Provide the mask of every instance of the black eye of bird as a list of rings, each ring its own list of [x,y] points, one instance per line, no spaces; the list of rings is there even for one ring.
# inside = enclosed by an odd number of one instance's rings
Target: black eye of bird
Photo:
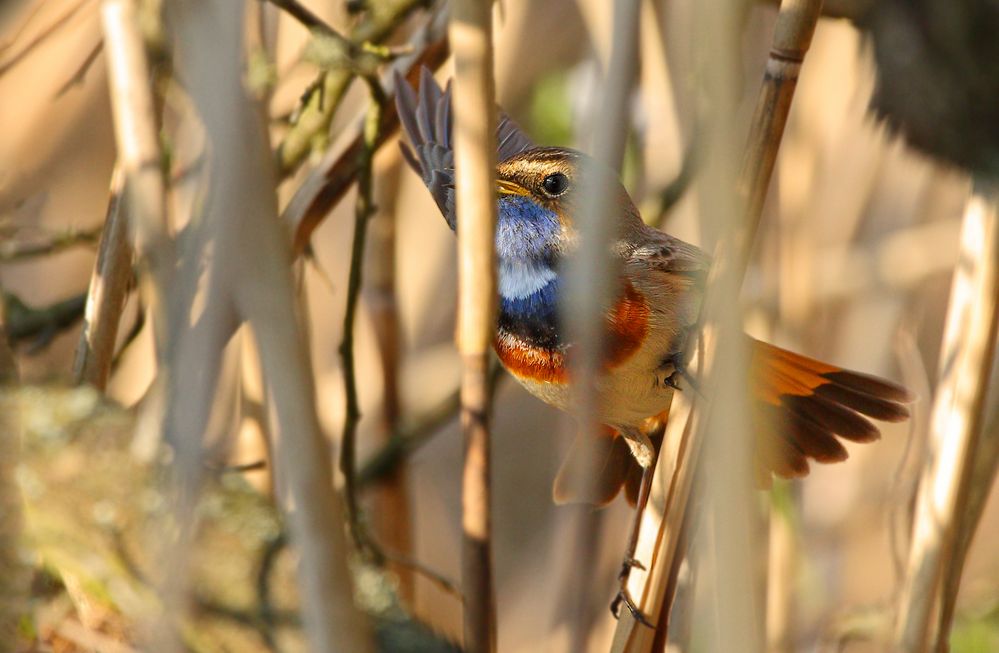
[[[569,186],[569,180],[565,174],[561,173],[554,173],[545,177],[541,184],[543,192],[548,196],[553,198],[561,195],[566,192]]]

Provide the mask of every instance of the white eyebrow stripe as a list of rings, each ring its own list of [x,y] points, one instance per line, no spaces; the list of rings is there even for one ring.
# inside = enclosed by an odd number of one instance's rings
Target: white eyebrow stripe
[[[540,262],[528,261],[501,261],[499,268],[499,292],[505,299],[522,299],[528,297],[546,286],[557,277],[556,272],[546,265]]]

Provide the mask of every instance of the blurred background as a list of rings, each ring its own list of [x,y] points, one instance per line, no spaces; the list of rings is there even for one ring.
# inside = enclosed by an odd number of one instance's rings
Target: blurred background
[[[802,73],[744,294],[748,332],[814,357],[902,382],[919,394],[910,423],[883,425],[883,440],[873,445],[848,445],[850,460],[839,465],[813,466],[811,476],[760,495],[760,503],[792,512],[792,532],[771,538],[772,562],[786,571],[792,640],[778,650],[876,651],[891,622],[891,602],[899,589],[950,284],[971,184],[968,174],[916,152],[872,117],[868,108],[876,80],[871,42],[846,19],[822,18]],[[116,156],[97,0],[31,0],[0,5],[0,278],[8,331],[24,386],[40,389],[27,419],[24,461],[31,559],[48,571],[31,589],[39,650],[111,650],[99,642],[131,642],[132,616],[117,591],[65,579],[109,578],[95,551],[114,557],[114,534],[135,524],[118,501],[121,485],[98,475],[130,474],[126,460],[107,453],[130,439],[137,409],[155,374],[153,341],[146,328],[125,344],[142,311],[133,292],[122,317],[117,358],[105,401],[92,391],[70,389],[72,362]],[[420,180],[403,162],[393,141],[374,160],[376,214],[371,222],[355,344],[362,415],[359,440],[361,467],[401,425],[417,423],[456,391],[460,365],[453,343],[455,303],[455,241]],[[583,566],[569,557],[572,513],[591,508],[553,506],[550,486],[573,433],[565,418],[502,377],[494,409],[494,547],[501,651],[571,651],[571,582],[585,581],[593,620],[587,651],[607,651],[616,622],[608,611],[631,512],[621,497],[599,513],[594,559]],[[504,0],[496,5],[496,81],[499,102],[538,143],[589,148],[586,125],[600,98],[600,74],[609,56],[612,3],[596,0]],[[696,195],[683,192],[683,180],[696,171],[697,130],[710,129],[698,91],[691,0],[667,0],[642,3],[639,82],[632,96],[624,179],[645,219],[686,240],[700,244]],[[369,519],[382,543],[450,579],[459,579],[461,445],[456,420],[449,419],[399,467],[391,482],[364,491]],[[305,645],[290,625],[269,643],[256,626],[225,612],[226,605],[250,605],[259,555],[274,539],[269,473],[264,469],[234,475],[254,489],[219,485],[220,504],[256,516],[204,536],[206,601],[198,607],[204,650],[300,650]],[[345,419],[340,347],[354,216],[352,190],[311,235],[312,258],[297,265],[317,383],[316,398],[323,431],[336,444]],[[318,69],[307,53],[308,30],[272,5],[250,3],[247,29],[249,70],[260,72],[275,147]],[[955,653],[999,651],[999,501],[993,492],[967,563],[951,645]],[[245,346],[240,409],[224,430],[230,464],[252,463],[267,456],[255,355]],[[402,601],[417,618],[450,639],[461,636],[461,611],[455,597],[405,566],[391,565]],[[739,124],[748,127],[773,29],[776,7],[762,2],[744,5]],[[362,83],[354,82],[335,115],[329,133],[278,187],[283,208],[331,141],[355,130],[368,97]],[[332,27],[347,33],[359,19],[342,0],[302,2]],[[105,543],[83,556],[58,529],[92,531]],[[423,9],[400,21],[389,42],[402,44],[430,15]],[[285,584],[274,588],[279,607],[297,604],[286,569]],[[89,641],[71,636],[77,622],[103,638]],[[23,254],[33,243],[47,246],[44,254]],[[181,176],[185,161],[177,156],[170,173]],[[437,78],[452,76],[447,62]]]

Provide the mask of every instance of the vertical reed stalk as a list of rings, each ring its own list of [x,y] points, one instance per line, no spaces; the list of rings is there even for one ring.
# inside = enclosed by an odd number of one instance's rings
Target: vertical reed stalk
[[[715,411],[708,406],[694,406],[686,428],[694,432],[690,443],[679,448],[675,465],[660,461],[656,476],[672,471],[669,495],[676,495],[663,519],[645,519],[640,537],[639,553],[654,547],[651,582],[641,593],[640,608],[647,614],[660,614],[661,601],[672,602],[672,596],[663,596],[682,553],[668,540],[679,535],[688,509],[687,492],[692,483],[702,439],[707,448],[706,475],[711,481],[706,485],[715,539],[713,582],[726,584],[708,593],[714,598],[719,622],[710,636],[712,650],[759,650],[761,630],[753,590],[754,561],[750,524],[745,521],[752,512],[751,452],[744,389],[738,382],[744,368],[738,294],[762,215],[762,210],[798,76],[822,6],[821,0],[784,0],[781,8],[738,184],[732,163],[735,128],[733,121],[737,33],[733,19],[738,13],[730,3],[722,2],[703,11],[704,58],[709,65],[706,82],[719,109],[709,131],[701,194],[703,210],[718,242],[705,300],[705,386],[710,390]],[[616,651],[651,651],[655,639],[637,629],[633,620],[623,617],[615,635]],[[737,196],[724,190],[735,187],[746,203],[740,208]],[[646,580],[643,574],[633,574],[632,584]]]
[[[607,437],[600,434],[602,400],[598,384],[605,352],[605,316],[618,288],[619,266],[610,246],[617,241],[622,209],[612,188],[602,185],[600,176],[584,177],[580,185],[582,210],[575,217],[580,239],[579,249],[567,262],[565,301],[559,308],[575,351],[570,359],[574,414],[579,438]],[[621,0],[613,4],[613,21],[610,26],[610,52],[599,94],[594,96],[590,147],[595,158],[616,170],[620,171],[630,124],[629,107],[636,75],[638,53],[640,2],[636,0]],[[593,600],[591,580],[578,570],[596,565],[594,536],[598,531],[598,516],[591,511],[580,510],[571,514],[571,523],[565,527],[569,544],[565,554],[572,563],[564,568],[576,576],[565,581],[572,604],[568,606],[573,650],[585,650],[595,617],[605,608]],[[580,460],[578,473],[573,475],[574,493],[586,497],[603,461]]]
[[[495,133],[496,117],[492,35],[492,3],[481,0],[455,0],[449,32],[455,63],[454,96],[454,118],[459,290],[458,345],[462,358],[461,419],[465,450],[462,482],[463,530],[462,574],[465,648],[470,653],[490,653],[496,650],[497,627],[491,545],[491,473],[489,423],[490,418],[488,354],[494,332],[497,288],[494,240],[497,209],[495,183],[496,151]]]
[[[953,278],[940,361],[940,378],[931,416],[929,446],[917,496],[913,534],[906,575],[898,602],[893,643],[894,650],[915,653],[936,649],[949,637],[947,632],[931,632],[942,602],[953,604],[953,594],[944,600],[943,593],[956,594],[958,587],[956,579],[944,584],[942,576],[954,557],[964,555],[958,548],[958,525],[967,503],[985,411],[985,398],[996,347],[997,325],[999,321],[999,216],[994,192],[987,197],[974,196],[967,207],[962,229],[960,254]]]
[[[124,174],[120,167],[116,167],[112,178],[109,202],[98,253],[88,290],[83,327],[75,356],[73,374],[75,383],[87,383],[104,392],[109,379],[118,329],[132,275],[132,248],[128,238],[128,222],[123,209],[122,194]]]
[[[366,298],[380,354],[383,395],[381,415],[382,446],[389,446],[399,429],[401,413],[400,398],[400,332],[396,285],[396,233],[397,207],[395,201],[399,188],[401,161],[398,155],[381,171],[376,203],[380,208],[378,216],[371,219],[371,249],[368,274],[370,281]],[[379,539],[387,549],[408,558],[412,557],[412,539],[406,463],[395,467],[375,491],[376,505],[372,513]],[[414,598],[414,577],[412,569],[404,565],[393,565],[399,581],[399,592],[402,599],[411,604]]]
[[[143,40],[138,27],[137,10],[133,0],[105,0],[102,9],[102,23],[119,166],[123,179],[123,190],[128,223],[140,265],[146,274],[142,275],[142,288],[146,304],[153,312],[159,357],[163,357],[167,310],[162,293],[169,285],[173,256],[168,234],[165,186],[162,172],[156,113],[150,81],[150,73]]]

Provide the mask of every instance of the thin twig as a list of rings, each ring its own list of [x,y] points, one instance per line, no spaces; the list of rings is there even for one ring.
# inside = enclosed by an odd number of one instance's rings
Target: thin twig
[[[340,452],[340,470],[343,475],[348,521],[355,546],[362,552],[372,553],[372,545],[364,532],[359,509],[356,482],[356,439],[357,427],[361,417],[357,389],[354,349],[354,330],[358,301],[360,297],[365,246],[368,224],[375,210],[372,197],[372,163],[378,140],[382,113],[385,106],[385,97],[378,82],[370,79],[371,102],[365,122],[363,144],[358,164],[358,195],[355,210],[355,220],[341,344],[339,350],[343,365],[345,397],[345,417]]]
[[[47,239],[39,242],[19,242],[15,240],[5,240],[0,243],[0,262],[13,262],[55,254],[74,247],[90,245],[96,242],[100,233],[99,229],[88,229],[86,230],[69,230],[62,233],[51,234]]]
[[[572,383],[572,408],[578,430],[577,438],[600,439],[602,409],[605,403],[600,384],[607,352],[606,316],[619,287],[621,262],[609,245],[618,240],[623,208],[619,203],[609,176],[585,174],[580,181],[580,208],[573,217],[579,232],[579,247],[566,262],[564,302],[558,308],[575,351],[569,360]],[[637,0],[619,0],[613,3],[613,20],[607,27],[611,49],[605,72],[595,103],[599,107],[590,126],[593,157],[617,172],[621,169],[630,126],[629,111],[637,70],[641,2]],[[592,600],[594,589],[588,575],[579,575],[578,570],[598,565],[594,536],[598,529],[593,513],[577,512],[568,529],[566,556],[577,563],[562,568],[575,576],[563,581],[569,588],[570,647],[574,650],[584,650],[598,615],[606,608]],[[605,461],[591,454],[592,447],[581,447],[571,493],[589,497]],[[648,451],[647,465],[653,466],[655,451]],[[635,520],[642,511],[642,506],[636,506]]]
[[[385,446],[370,458],[360,470],[357,483],[359,487],[378,482],[393,473],[394,469],[407,457],[416,451],[424,444],[460,411],[460,388],[455,390],[437,404],[410,422],[404,422]],[[503,375],[503,368],[494,360],[491,367],[490,392],[494,393]]]
[[[453,3],[449,34],[455,62],[454,93],[454,129],[455,191],[458,229],[458,348],[462,358],[461,411],[464,452],[462,480],[462,585],[464,597],[464,646],[469,653],[491,653],[496,650],[497,630],[492,552],[490,433],[489,353],[494,333],[497,289],[494,241],[497,210],[495,198],[496,126],[495,84],[493,76],[492,4],[478,0],[457,0]]]
[[[651,223],[658,228],[663,228],[671,211],[684,196],[694,180],[698,165],[700,154],[698,150],[700,144],[696,130],[695,134],[683,155],[681,167],[676,176],[659,194],[659,202],[658,215]]]
[[[985,417],[985,398],[994,357],[999,316],[999,212],[995,190],[989,187],[987,195],[973,197],[966,210],[961,239],[961,253],[954,274],[940,360],[940,378],[932,412],[930,444],[920,482],[906,576],[898,602],[892,650],[914,653],[940,649],[950,634],[945,631],[932,632],[933,624],[949,625],[950,612],[959,584],[961,564],[952,565],[954,559],[963,560],[963,552],[957,547],[970,544],[970,532],[960,534],[968,539],[964,542],[959,541],[959,524],[966,520],[958,514],[967,511],[971,480],[979,452],[980,434]],[[943,614],[936,612],[943,601],[950,605]],[[943,581],[944,568],[951,575]]]
[[[328,151],[300,185],[282,213],[282,219],[293,233],[293,249],[296,256],[300,256],[307,250],[311,234],[327,216],[335,205],[343,198],[356,181],[359,157],[363,144],[362,128],[354,137]],[[406,76],[409,83],[416,84],[421,66],[426,66],[432,70],[440,66],[448,57],[448,44],[443,27],[435,22],[417,38],[415,42],[427,42],[411,59],[398,63],[401,69],[407,71]],[[398,129],[399,122],[393,103],[389,102],[383,114],[378,145],[384,144]],[[383,87],[388,98],[393,97],[394,89]]]
[[[318,31],[342,44],[347,52],[352,51],[355,46],[341,34],[309,9],[295,0],[266,0],[270,3],[286,12],[310,30]]]
[[[278,170],[283,177],[296,169],[308,154],[316,137],[325,135],[336,111],[356,71],[346,67],[342,69],[328,71],[322,75],[318,92],[310,94],[301,110],[297,112],[298,119],[286,135],[277,149]],[[352,48],[359,48],[366,43],[378,43],[392,33],[411,13],[425,4],[425,0],[389,0],[379,4],[378,11],[370,13],[352,32],[348,40]]]
[[[0,63],[0,75],[4,74],[22,61],[36,48],[47,39],[64,26],[90,2],[90,0],[79,0],[73,4],[44,28],[17,52]],[[0,53],[13,46],[13,40],[0,47]]]
[[[82,294],[73,296],[46,306],[38,307],[28,306],[16,295],[2,291],[2,299],[6,316],[5,331],[6,337],[15,342],[33,340],[32,350],[36,350],[46,345],[60,332],[76,324],[83,316],[86,296]]]
[[[62,96],[75,86],[82,84],[85,80],[87,74],[103,50],[104,44],[103,39],[99,39],[91,48],[87,55],[80,64],[75,71],[59,88],[56,93],[57,98]]]
[[[142,288],[146,304],[153,312],[158,333],[157,352],[161,360],[164,355],[163,339],[168,317],[166,305],[162,298],[163,289],[169,287],[173,260],[173,246],[168,236],[165,185],[161,168],[158,122],[150,82],[150,72],[143,40],[137,25],[136,7],[128,0],[105,0],[102,17],[116,140],[130,229],[141,270]]]
[[[112,365],[119,324],[132,277],[132,249],[128,239],[128,227],[122,204],[123,173],[117,167],[112,177],[110,198],[100,243],[100,247],[88,290],[83,328],[77,348],[73,368],[74,382],[79,383],[89,383],[103,392],[107,384]]]

